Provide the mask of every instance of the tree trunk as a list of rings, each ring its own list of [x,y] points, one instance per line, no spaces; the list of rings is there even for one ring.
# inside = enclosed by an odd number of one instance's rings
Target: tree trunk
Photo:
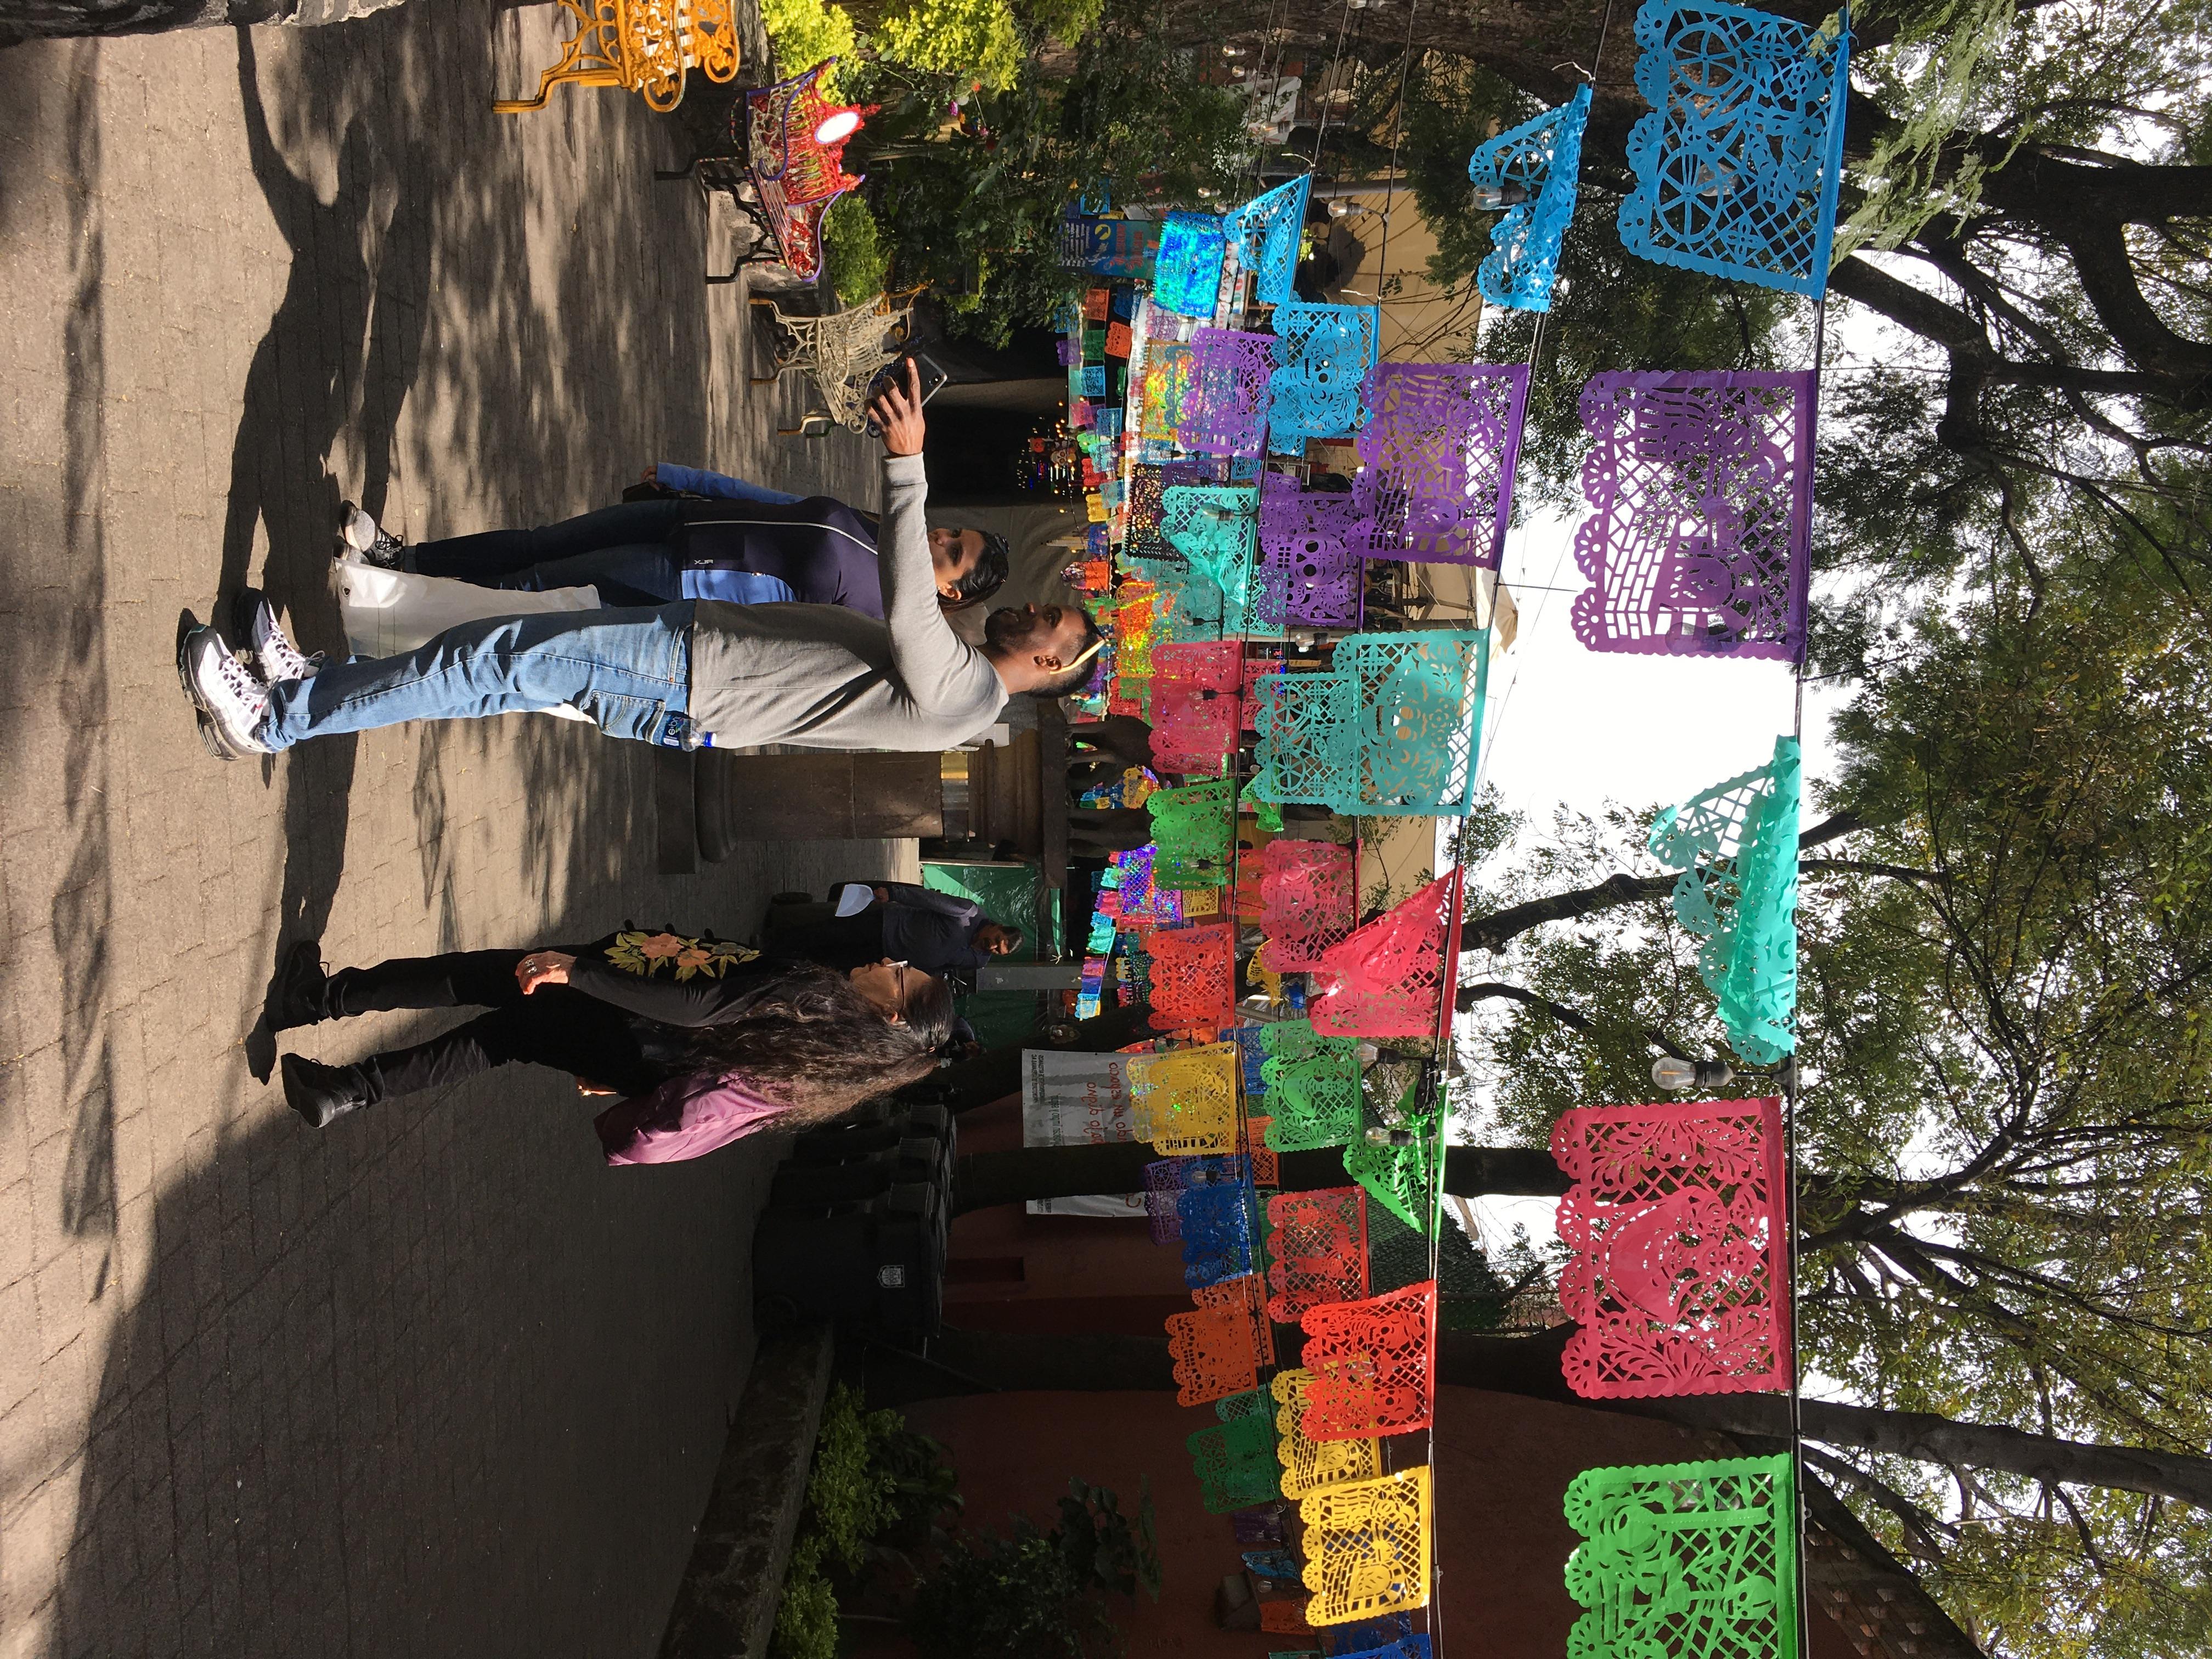
[[[955,1182],[955,1213],[1029,1200],[1141,1191],[1145,1167],[1160,1157],[1146,1141],[1131,1141],[968,1154],[959,1158]],[[1527,1148],[1453,1146],[1446,1152],[1445,1191],[1468,1198],[1492,1194],[1555,1195],[1565,1192],[1568,1180],[1546,1151]],[[1304,1190],[1350,1184],[1338,1148],[1283,1153],[1279,1158],[1281,1190]]]
[[[1936,1415],[1806,1401],[1800,1407],[1807,1439],[1952,1468],[1996,1470],[2036,1480],[2123,1490],[2174,1499],[2212,1510],[2212,1460],[2185,1453],[2086,1443],[1995,1425],[1959,1422]],[[1753,1394],[1629,1400],[1584,1400],[1565,1387],[1559,1359],[1574,1326],[1564,1325],[1527,1338],[1448,1332],[1439,1334],[1438,1377],[1445,1382],[1666,1420],[1681,1426],[1783,1441],[1789,1437],[1789,1406],[1785,1395]],[[1174,1387],[1164,1339],[1097,1335],[1075,1337],[950,1330],[934,1345],[932,1358],[945,1369],[933,1394],[1000,1390],[1113,1391]],[[927,1385],[908,1399],[931,1397]]]

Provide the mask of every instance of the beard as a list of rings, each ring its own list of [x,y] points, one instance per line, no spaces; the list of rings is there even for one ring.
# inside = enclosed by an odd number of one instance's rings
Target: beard
[[[1025,641],[1032,630],[1032,620],[1028,612],[1009,607],[1002,607],[992,611],[985,619],[984,635],[987,646],[1002,652],[1010,650]]]

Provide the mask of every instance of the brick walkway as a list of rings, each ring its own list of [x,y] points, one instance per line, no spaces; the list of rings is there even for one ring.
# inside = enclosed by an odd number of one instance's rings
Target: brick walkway
[[[540,15],[418,0],[363,22],[311,31],[207,32],[0,51],[0,1655],[645,1655],[653,1647],[750,1349],[742,1255],[768,1159],[737,1151],[692,1168],[606,1171],[573,1091],[544,1073],[380,1108],[318,1138],[288,1115],[246,1036],[281,945],[319,934],[333,962],[585,936],[629,916],[751,928],[767,891],[892,866],[888,844],[773,846],[692,880],[654,877],[645,753],[536,716],[325,741],[273,764],[217,765],[201,750],[171,668],[178,617],[251,580],[289,602],[309,647],[336,645],[324,571],[335,501],[352,495],[415,537],[552,517],[603,503],[648,459],[692,459],[872,499],[861,447],[777,445],[799,390],[748,389],[738,353],[742,295],[700,284],[705,234],[697,196],[647,176],[678,158],[678,134],[622,94],[564,92],[547,113],[495,118],[488,105],[550,60]],[[410,1027],[398,1016],[298,1035],[308,1053],[347,1059]]]

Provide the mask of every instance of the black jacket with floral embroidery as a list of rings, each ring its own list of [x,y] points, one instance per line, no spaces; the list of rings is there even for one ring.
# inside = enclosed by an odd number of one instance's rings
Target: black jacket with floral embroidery
[[[631,1013],[671,1027],[701,1027],[719,1024],[756,978],[788,967],[740,944],[629,928],[577,950],[568,982],[574,988]]]

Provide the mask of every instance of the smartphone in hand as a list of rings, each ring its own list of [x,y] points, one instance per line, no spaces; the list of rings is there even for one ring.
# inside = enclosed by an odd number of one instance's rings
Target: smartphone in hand
[[[924,405],[949,381],[949,373],[924,353],[905,353],[878,372],[868,386],[864,404],[870,405],[889,386],[896,385],[903,388],[905,382],[905,364],[910,360],[915,364],[920,388],[920,403]],[[881,428],[871,416],[866,422],[866,430],[871,436],[881,436]]]

